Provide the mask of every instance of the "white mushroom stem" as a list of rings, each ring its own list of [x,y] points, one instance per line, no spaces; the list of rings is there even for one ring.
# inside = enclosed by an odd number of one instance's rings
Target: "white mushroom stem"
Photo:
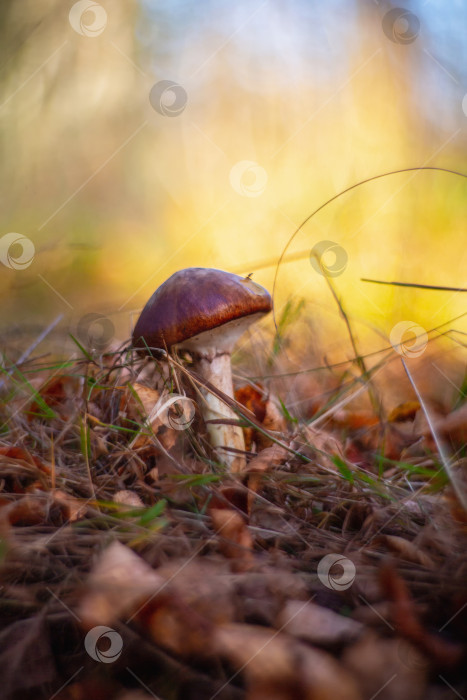
[[[187,350],[194,356],[194,369],[205,379],[229,397],[234,398],[231,367],[231,352],[238,338],[256,321],[263,316],[263,312],[238,318],[192,337],[178,346]],[[211,441],[221,461],[233,472],[245,471],[246,459],[244,455],[232,452],[225,448],[245,451],[245,446],[242,428],[237,425],[231,425],[214,424],[208,422],[207,427]],[[238,415],[220,399],[207,390],[202,390],[206,401],[202,410],[205,421],[220,419],[238,420]]]
[[[245,443],[242,428],[237,425],[212,423],[208,421],[221,419],[238,420],[238,415],[222,400],[206,389],[202,389],[205,401],[202,411],[209,435],[211,443],[222,462],[226,464],[232,472],[242,472],[247,464],[244,454],[238,454],[224,448],[228,447],[245,452]],[[233,387],[231,369],[231,357],[229,353],[225,352],[213,356],[205,355],[196,357],[194,369],[205,379],[218,389],[229,397],[233,397]]]

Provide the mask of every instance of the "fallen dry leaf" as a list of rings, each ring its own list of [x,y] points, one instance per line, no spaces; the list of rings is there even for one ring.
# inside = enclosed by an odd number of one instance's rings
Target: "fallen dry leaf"
[[[236,484],[231,486],[223,486],[216,490],[216,494],[211,501],[211,506],[216,507],[215,505],[218,501],[219,498],[224,502],[233,506],[233,508],[242,512],[246,515],[248,515],[248,509],[247,505],[248,495],[248,489],[241,484]]]
[[[375,540],[375,544],[381,544],[386,545],[389,550],[398,555],[402,559],[420,564],[425,567],[432,570],[435,568],[435,564],[431,558],[417,547],[417,545],[400,536],[388,535],[380,535]]]
[[[289,454],[287,450],[279,445],[275,444],[264,449],[254,458],[249,462],[246,468],[249,474],[248,479],[248,513],[251,513],[255,495],[258,491],[263,478],[264,473],[271,469],[279,466],[285,462]]]
[[[170,450],[176,443],[181,431],[174,430],[162,422],[160,410],[161,408],[162,394],[157,390],[135,382],[132,386],[132,391],[128,388],[122,393],[121,404],[121,408],[129,419],[143,426],[150,427],[160,443],[166,450]],[[131,449],[139,449],[143,447],[152,445],[153,440],[150,434],[145,434],[144,430],[135,437],[130,444]],[[138,398],[134,397],[135,392]]]
[[[82,394],[82,388],[79,377],[64,375],[57,375],[45,380],[42,378],[37,393],[53,411],[66,421],[76,412],[76,406]],[[37,401],[33,398],[30,407],[30,420],[32,420],[34,414],[41,414],[43,409]]]
[[[352,430],[358,430],[374,426],[379,424],[379,419],[373,412],[365,411],[360,411],[344,409],[341,409],[334,412],[332,416],[332,423],[341,427],[346,427]]]
[[[65,524],[70,520],[70,512],[68,504],[64,503],[62,499],[55,499],[52,491],[48,493],[40,492],[39,493],[29,494],[17,500],[4,505],[0,510],[1,517],[7,520],[12,526],[23,527],[38,525],[52,525],[60,527]]]
[[[467,403],[464,403],[462,406],[445,416],[435,419],[434,424],[435,431],[445,438],[449,439],[454,444],[463,445],[467,445]],[[426,435],[431,434],[431,432],[428,426],[425,432]]]
[[[252,551],[253,543],[251,535],[248,529],[245,517],[237,511],[230,508],[219,508],[215,507],[209,509],[209,513],[214,529],[219,534],[219,549],[227,558],[235,560],[237,569],[248,568],[253,561],[253,556]]]
[[[160,398],[160,392],[156,390],[135,382],[132,387],[138,398],[137,400],[131,390],[127,388],[122,398],[129,418],[136,422],[141,424],[147,422],[157,435],[158,429],[162,424],[158,417],[151,421],[150,417]],[[145,446],[151,442],[150,437],[146,435],[138,434],[131,443],[131,447],[135,449]]]
[[[353,672],[354,676],[357,680],[365,699],[374,698],[381,700],[400,700],[404,699],[417,700],[424,700],[427,681],[427,668],[426,659],[415,648],[410,646],[403,640],[378,638],[374,633],[369,633],[345,650],[342,659],[344,666]]]
[[[137,606],[146,598],[150,598],[165,587],[165,580],[156,573],[144,560],[123,544],[115,541],[102,552],[94,565],[88,578],[86,591],[80,603],[78,613],[85,628],[90,628],[96,625],[110,625],[122,615],[134,613]]]
[[[235,621],[238,612],[237,607],[238,605],[235,578],[231,573],[228,562],[222,560],[214,562],[201,558],[187,562],[184,558],[173,560],[157,569],[157,574],[167,581],[167,589],[173,592],[189,607],[213,623],[218,624]]]
[[[260,423],[262,423],[266,414],[266,401],[264,397],[264,388],[260,385],[257,387],[248,384],[235,390],[235,399],[251,412]],[[247,442],[251,444],[253,437],[254,428],[248,428],[245,430]]]
[[[387,418],[388,422],[396,422],[413,421],[418,410],[420,410],[420,403],[417,401],[407,401],[407,402],[400,404],[391,410]]]
[[[317,645],[327,646],[346,643],[358,637],[363,632],[363,625],[355,620],[338,614],[328,608],[323,607],[311,602],[289,600],[285,605],[277,618],[275,627],[295,637],[300,638]]]
[[[138,614],[136,619],[146,632],[157,645],[179,656],[187,658],[195,656],[205,658],[213,655],[213,635],[214,625],[205,617],[197,612],[174,593],[168,591],[150,598]]]
[[[365,603],[356,608],[352,613],[352,619],[362,623],[366,626],[374,628],[381,628],[383,631],[388,629],[388,621],[391,615],[391,605],[389,601],[383,601],[371,603],[371,607]]]
[[[257,472],[262,473],[272,467],[276,467],[283,463],[290,453],[282,446],[275,444],[274,445],[263,450],[247,464],[247,472]]]
[[[235,576],[234,583],[240,612],[237,621],[243,621],[273,627],[278,616],[288,599],[292,598],[296,600],[306,600],[309,596],[306,585],[302,579],[291,572],[283,571],[274,567],[266,568],[261,567],[261,571],[250,571]]]
[[[266,400],[265,411],[265,415],[262,424],[263,427],[266,431],[276,433],[285,433],[287,425],[285,418],[271,397]],[[256,432],[258,433],[257,442],[259,448],[265,448],[274,444],[272,440],[259,431]]]
[[[465,507],[465,501],[461,503],[461,498],[462,494],[467,494],[467,458],[463,458],[451,466],[451,482],[444,493],[449,506],[451,515],[458,523],[467,524],[467,510]],[[452,479],[455,479],[456,488],[454,488]]]
[[[438,667],[445,668],[452,668],[457,666],[463,658],[464,651],[460,644],[450,642],[440,636],[428,632],[423,626],[418,617],[415,606],[404,581],[390,562],[386,562],[380,569],[380,579],[383,590],[389,600],[393,602],[391,619],[399,635],[411,643],[421,652],[433,660]]]
[[[26,619],[19,620],[8,626],[0,632],[0,672],[2,697],[9,698],[30,697],[29,693],[30,689],[48,685],[56,679],[56,666],[47,623],[45,615],[34,615]]]
[[[304,428],[303,433],[305,440],[312,447],[311,451],[312,455],[318,464],[323,466],[337,473],[337,468],[332,460],[333,455],[344,459],[343,445],[333,434],[323,429],[314,428],[312,425]]]
[[[229,661],[236,669],[240,670],[247,684],[247,698],[253,700],[272,698],[279,700],[340,700],[362,700],[352,676],[327,653],[313,649],[291,638],[287,634],[261,627],[241,624],[222,625],[214,630],[214,646],[218,654]]]
[[[137,404],[132,406],[138,413],[138,407],[141,416],[141,408],[145,416],[150,416],[160,397],[160,392],[156,389],[151,388],[137,382],[135,382],[132,386],[142,405],[141,407]]]
[[[84,518],[87,512],[87,501],[84,502],[59,489],[52,491],[54,500],[64,506],[67,510],[67,520],[74,522],[83,518]]]
[[[275,432],[284,432],[286,428],[286,421],[271,397],[266,395],[264,388],[260,385],[255,386],[247,385],[235,390],[235,396],[236,400],[252,412],[257,420],[266,431]],[[244,429],[247,450],[250,450],[255,442],[256,447],[261,450],[272,445],[273,441],[266,435],[259,430],[253,427],[248,427]]]
[[[51,467],[43,462],[43,460],[36,456],[31,455],[28,451],[21,447],[9,446],[7,447],[0,447],[0,456],[11,460],[15,460],[21,463],[35,467],[45,474],[50,475],[51,473]]]

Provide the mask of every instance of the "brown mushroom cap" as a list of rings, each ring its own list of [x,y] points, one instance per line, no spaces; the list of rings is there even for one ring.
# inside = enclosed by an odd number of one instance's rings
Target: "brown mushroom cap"
[[[175,273],[154,292],[141,313],[133,332],[133,343],[134,347],[164,348],[183,343],[193,337],[244,317],[270,312],[273,302],[267,290],[250,279],[220,270],[208,268],[188,268]]]

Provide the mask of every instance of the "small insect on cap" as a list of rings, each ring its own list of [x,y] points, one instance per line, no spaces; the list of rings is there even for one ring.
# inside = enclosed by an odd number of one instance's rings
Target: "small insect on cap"
[[[217,269],[207,268],[188,268],[176,272],[157,289],[146,304],[136,324],[133,334],[133,346],[141,348],[168,348],[175,346],[202,353],[207,347],[220,352],[230,352],[237,339],[249,325],[272,309],[272,301],[268,291],[248,277],[243,277]]]

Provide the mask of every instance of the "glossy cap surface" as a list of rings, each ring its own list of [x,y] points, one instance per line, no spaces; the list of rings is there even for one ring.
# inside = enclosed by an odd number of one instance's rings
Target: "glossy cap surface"
[[[133,334],[133,345],[142,348],[169,348],[173,345],[180,345],[194,337],[248,316],[265,314],[272,309],[272,300],[267,290],[250,279],[220,270],[208,268],[188,268],[175,273],[156,290],[145,306],[136,324]]]

